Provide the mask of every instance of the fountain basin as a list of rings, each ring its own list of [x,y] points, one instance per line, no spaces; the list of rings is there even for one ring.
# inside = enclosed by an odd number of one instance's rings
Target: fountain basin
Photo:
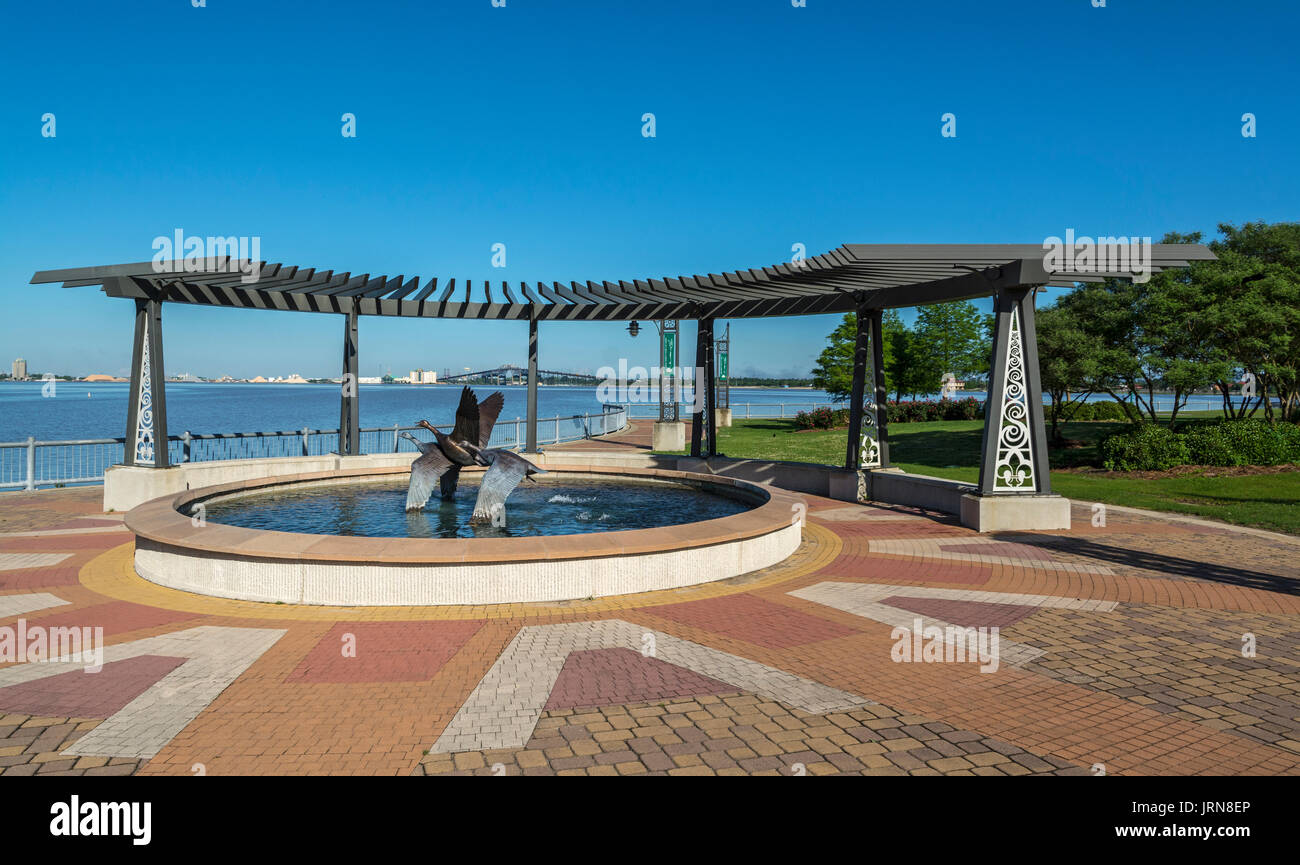
[[[143,578],[170,588],[233,599],[279,603],[349,606],[483,604],[559,601],[669,589],[726,579],[776,564],[796,550],[801,540],[800,497],[780,490],[731,478],[657,469],[547,465],[546,485],[628,483],[613,490],[634,496],[640,488],[689,489],[735,503],[744,509],[719,517],[644,528],[510,536],[511,527],[470,537],[361,536],[272,530],[217,522],[233,503],[289,499],[321,489],[385,488],[404,483],[409,470],[399,467],[269,477],[210,486],[158,498],[132,509],[125,523],[136,535],[135,569]],[[478,472],[465,469],[458,498],[471,502]],[[526,508],[508,519],[521,532]],[[440,507],[435,498],[426,510],[437,512]],[[311,526],[299,518],[294,526]]]

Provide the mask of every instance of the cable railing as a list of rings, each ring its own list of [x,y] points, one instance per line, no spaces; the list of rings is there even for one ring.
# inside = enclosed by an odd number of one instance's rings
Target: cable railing
[[[733,419],[757,419],[792,418],[801,411],[811,411],[817,408],[846,408],[847,401],[834,402],[824,401],[792,401],[776,403],[730,403]],[[1184,402],[1179,407],[1180,412],[1221,412],[1223,407],[1223,397],[1215,395],[1195,394],[1184,398]],[[640,420],[659,418],[659,407],[657,402],[632,404],[628,408],[630,418]],[[1175,408],[1176,400],[1171,396],[1158,394],[1153,397],[1142,396],[1143,405],[1152,404],[1159,414],[1168,414]],[[948,398],[956,400],[973,397],[982,403],[988,395],[983,391],[959,391]],[[693,410],[690,403],[680,403],[678,417],[688,421]],[[1094,394],[1088,402],[1114,402],[1108,394]],[[915,397],[915,401],[938,401],[943,397],[939,393]],[[1241,398],[1235,395],[1232,401],[1234,406],[1240,406]],[[1280,400],[1274,396],[1271,400],[1274,407],[1281,406]],[[1135,411],[1142,411],[1131,399],[1128,404]],[[1050,398],[1046,393],[1043,397],[1044,405],[1050,405]],[[909,395],[904,401],[914,401]]]
[[[32,490],[43,487],[102,483],[107,467],[124,462],[125,438],[41,441],[31,437],[24,441],[0,443],[0,489]],[[321,430],[306,427],[300,430],[265,432],[197,434],[189,432],[167,438],[170,464],[241,459],[322,456],[338,451],[339,429]],[[611,434],[627,427],[628,413],[626,407],[610,405],[603,412],[537,419],[538,445],[556,444]],[[400,433],[422,431],[421,426],[362,427],[360,441],[362,454],[417,452],[417,448]],[[521,449],[526,443],[526,418],[498,419],[487,445],[492,448]],[[437,425],[438,430],[451,433],[453,425]]]
[[[730,406],[733,419],[755,419],[792,418],[801,411],[810,411],[822,407],[842,407],[846,403],[834,404],[829,402],[793,401],[776,403],[740,403],[732,402]],[[659,419],[659,406],[656,402],[629,405],[628,409],[630,418],[640,420]],[[684,420],[689,420],[692,413],[691,403],[680,403],[678,417]]]

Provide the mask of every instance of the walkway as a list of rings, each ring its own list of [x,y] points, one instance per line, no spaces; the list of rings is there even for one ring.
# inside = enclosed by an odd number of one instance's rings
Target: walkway
[[[154,586],[133,574],[131,540],[117,515],[98,513],[98,487],[0,495],[0,645],[67,627],[102,627],[108,647],[101,671],[88,676],[80,663],[0,663],[0,770],[4,774],[230,774],[234,773],[483,774],[1300,774],[1300,543],[1221,527],[1114,512],[1093,527],[1090,507],[1076,507],[1074,531],[978,535],[941,516],[809,497],[805,541],[793,558],[764,571],[700,588],[570,603],[468,608],[297,608],[200,597]],[[998,627],[997,664],[957,660],[943,630],[891,635],[920,619],[924,628]],[[641,421],[623,438],[634,446],[650,426]]]

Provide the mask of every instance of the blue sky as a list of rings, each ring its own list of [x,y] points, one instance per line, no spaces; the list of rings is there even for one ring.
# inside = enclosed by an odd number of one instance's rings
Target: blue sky
[[[168,0],[164,2],[5,4],[0,35],[0,358],[26,357],[34,371],[125,373],[129,361],[130,305],[91,290],[26,285],[37,269],[148,260],[159,235],[257,235],[266,260],[358,272],[503,280],[627,279],[754,267],[787,260],[796,241],[814,254],[848,242],[1037,242],[1071,228],[1088,235],[1160,235],[1169,230],[1212,232],[1219,221],[1295,220],[1300,199],[1300,109],[1296,3],[1149,0],[980,2],[870,3],[848,0],[621,3],[593,0],[332,3]],[[332,316],[176,307],[164,312],[168,371],[212,375],[338,375],[340,323]],[[362,374],[524,362],[525,324],[362,320]],[[733,374],[806,374],[835,319],[810,317],[733,323]],[[655,361],[654,339],[630,339],[620,325],[544,325],[540,357],[545,368],[576,369]],[[1241,115],[1257,115],[1258,138],[1241,137]],[[939,135],[944,112],[957,115],[957,138]],[[506,243],[507,268],[491,268],[491,247]],[[344,112],[357,116],[357,138],[340,135]],[[56,114],[57,137],[41,137],[41,116]],[[657,138],[640,135],[645,112],[656,114]]]

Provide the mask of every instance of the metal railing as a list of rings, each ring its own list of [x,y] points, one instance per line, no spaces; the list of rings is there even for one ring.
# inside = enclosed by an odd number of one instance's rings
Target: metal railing
[[[731,403],[732,415],[733,419],[792,418],[801,411],[810,411],[822,407],[836,408],[836,405],[828,402],[806,402],[756,403]],[[629,417],[640,420],[651,419],[657,420],[659,416],[659,404],[653,403],[628,405]],[[680,405],[679,417],[687,421],[691,415],[691,404],[684,403]]]
[[[732,402],[733,419],[791,418],[801,411],[811,411],[817,408],[827,407],[833,409],[847,407],[847,402],[822,402],[742,403]],[[1195,394],[1188,397],[1180,412],[1208,411],[1220,412],[1223,406],[1222,398],[1214,395]],[[641,420],[659,418],[658,402],[629,405],[629,418]],[[1172,396],[1156,395],[1153,401],[1157,412],[1167,414],[1172,411],[1175,402]],[[984,391],[959,392],[950,398],[957,400],[973,397],[982,403],[987,395]],[[683,402],[680,406],[680,418],[689,419],[692,405]],[[1092,397],[1088,402],[1113,402],[1112,398],[1106,395]],[[916,397],[916,401],[939,401],[939,394]],[[1280,406],[1280,400],[1275,397],[1271,400],[1275,407]],[[1240,405],[1240,397],[1233,396],[1233,405]],[[1050,397],[1044,394],[1044,405],[1050,405]],[[1148,398],[1143,395],[1143,406],[1147,404]],[[1136,410],[1137,406],[1130,400],[1129,405]],[[908,396],[904,401],[913,401]]]
[[[36,489],[40,487],[101,483],[107,467],[124,462],[125,438],[43,441],[30,437],[25,441],[0,443],[0,489]],[[337,451],[339,430],[302,429],[293,431],[202,434],[186,433],[168,438],[168,453],[171,464],[239,459],[318,456]],[[629,414],[626,407],[610,405],[601,413],[538,418],[538,445],[565,443],[613,433],[626,428]],[[418,451],[399,433],[421,431],[419,426],[361,428],[361,453],[371,454]],[[498,419],[487,446],[495,448],[520,449],[526,444],[526,422],[524,418]],[[450,432],[453,425],[438,425],[440,431]]]

